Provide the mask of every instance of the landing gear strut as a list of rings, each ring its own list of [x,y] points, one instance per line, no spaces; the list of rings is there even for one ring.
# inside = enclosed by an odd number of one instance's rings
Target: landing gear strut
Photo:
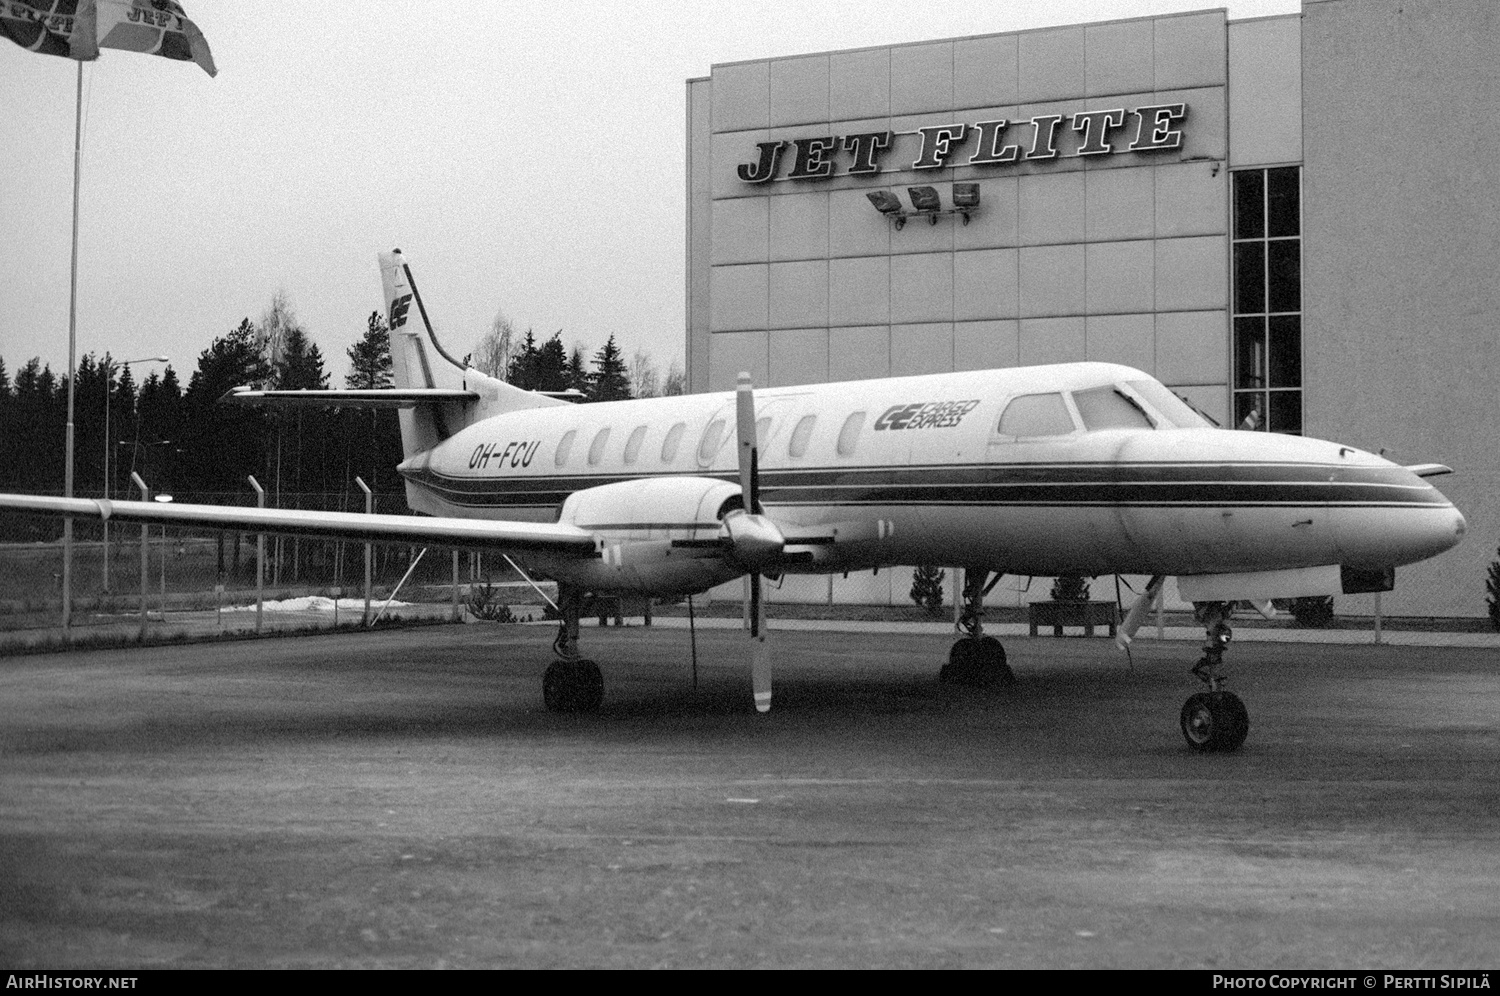
[[[1195,605],[1195,616],[1206,628],[1205,652],[1192,671],[1209,689],[1190,696],[1181,710],[1180,723],[1184,737],[1191,748],[1204,752],[1229,752],[1238,749],[1247,737],[1249,726],[1247,708],[1238,696],[1222,688],[1224,678],[1217,673],[1233,632],[1228,624],[1233,612],[1233,602],[1208,602]]]
[[[990,571],[966,571],[963,589],[964,606],[957,627],[966,635],[955,642],[950,651],[948,663],[939,670],[940,682],[977,687],[1009,686],[1015,683],[1014,673],[1008,666],[1004,649],[998,640],[982,633],[983,597],[1004,575],[998,573],[986,584]]]
[[[560,584],[558,589],[560,614],[559,631],[553,646],[558,659],[549,665],[544,675],[543,688],[544,703],[550,712],[593,712],[599,710],[603,696],[603,680],[601,671],[595,662],[581,657],[578,650],[579,622],[584,592],[574,586]]]

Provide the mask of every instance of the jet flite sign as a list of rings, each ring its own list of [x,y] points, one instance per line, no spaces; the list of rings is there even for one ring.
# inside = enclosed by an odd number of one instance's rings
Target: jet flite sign
[[[841,176],[867,176],[882,173],[970,166],[984,167],[1060,158],[1059,140],[1077,132],[1077,148],[1070,156],[1086,157],[1126,153],[1148,153],[1181,148],[1187,104],[1176,103],[1077,112],[1070,117],[1060,114],[1042,114],[1026,119],[1012,120],[1003,118],[929,126],[902,133],[888,131],[758,142],[755,161],[738,164],[737,175],[745,183],[758,184],[774,180],[815,180]],[[899,134],[917,136],[918,154],[910,164],[885,162]]]

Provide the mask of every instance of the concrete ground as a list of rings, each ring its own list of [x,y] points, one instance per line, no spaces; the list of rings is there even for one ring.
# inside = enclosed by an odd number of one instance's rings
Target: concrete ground
[[[1500,959],[1500,657],[1492,648],[1252,644],[1230,650],[1231,684],[1250,705],[1251,738],[1237,755],[1196,756],[1182,743],[1176,714],[1192,690],[1193,644],[1137,642],[1132,670],[1106,639],[1007,638],[1019,685],[1004,693],[953,689],[934,681],[948,639],[924,634],[779,631],[776,706],[766,717],[752,712],[741,633],[699,630],[700,689],[690,689],[687,633],[677,629],[585,629],[585,646],[605,670],[606,706],[593,717],[545,713],[539,688],[551,633],[538,628],[479,625],[0,659],[0,965],[9,968],[160,967],[1214,967],[1487,968]]]

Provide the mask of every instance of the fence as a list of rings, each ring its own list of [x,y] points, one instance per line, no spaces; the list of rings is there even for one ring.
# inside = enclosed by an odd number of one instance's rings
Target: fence
[[[60,523],[40,518],[7,523],[9,536],[30,533],[33,538],[0,543],[0,649],[74,641],[156,640],[244,633],[361,627],[382,619],[460,620],[473,613],[522,620],[542,617],[546,601],[498,555],[396,544],[369,543],[370,586],[365,588],[366,543],[265,535],[262,561],[257,534],[186,528],[75,521],[74,532],[71,634],[62,629],[63,554]],[[290,508],[363,511],[364,495],[316,494],[267,495],[267,504]],[[254,505],[255,495],[245,494],[177,495],[176,500],[213,504]],[[375,511],[404,512],[401,496],[375,496]],[[543,585],[547,598],[555,598],[555,589]]]

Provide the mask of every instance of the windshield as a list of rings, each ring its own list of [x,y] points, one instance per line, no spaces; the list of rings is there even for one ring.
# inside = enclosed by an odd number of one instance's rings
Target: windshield
[[[1178,428],[1209,428],[1211,423],[1202,416],[1169,389],[1156,380],[1134,380],[1127,382],[1128,386],[1142,397],[1170,426]]]
[[[1138,402],[1112,385],[1072,393],[1074,401],[1087,429],[1091,431],[1122,428],[1150,429],[1156,426]]]

